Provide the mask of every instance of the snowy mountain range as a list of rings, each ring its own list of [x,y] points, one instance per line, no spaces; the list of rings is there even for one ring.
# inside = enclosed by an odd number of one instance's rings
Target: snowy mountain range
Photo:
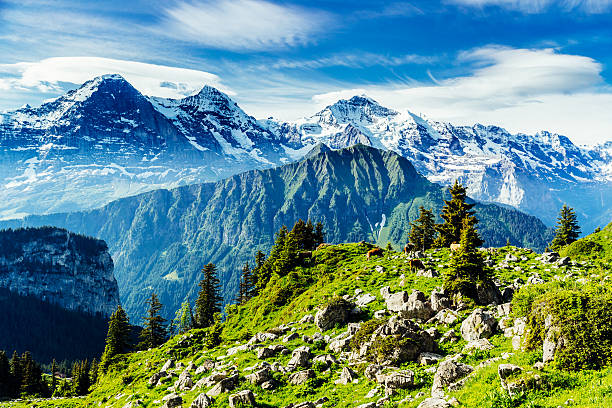
[[[551,225],[560,206],[565,202],[576,208],[586,232],[598,225],[606,224],[612,217],[612,142],[592,148],[575,146],[567,137],[546,132],[534,135],[512,134],[496,126],[457,126],[386,108],[364,95],[339,101],[314,115],[292,123],[268,119],[259,121],[248,115],[226,95],[207,85],[198,94],[178,100],[144,96],[119,75],[106,75],[89,81],[78,89],[36,108],[26,107],[0,115],[0,195],[7,198],[0,203],[0,218],[13,218],[25,215],[95,208],[115,199],[155,189],[216,180],[248,169],[272,167],[300,159],[320,142],[336,150],[359,143],[395,151],[411,160],[417,170],[431,181],[449,185],[456,178],[466,184],[472,198],[510,205],[537,216]]]

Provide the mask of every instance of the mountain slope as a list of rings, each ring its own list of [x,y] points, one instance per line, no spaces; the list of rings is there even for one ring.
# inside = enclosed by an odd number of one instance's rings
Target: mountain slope
[[[512,134],[496,126],[459,126],[427,119],[408,112],[398,112],[380,105],[370,98],[362,96],[340,101],[305,119],[290,124],[271,119],[256,121],[226,95],[207,85],[197,94],[178,100],[143,96],[119,75],[106,75],[87,82],[82,87],[37,108],[28,107],[0,114],[0,194],[8,198],[0,203],[0,219],[18,218],[30,214],[40,214],[97,208],[115,199],[157,189],[218,180],[246,170],[272,167],[301,159],[315,145],[322,142],[335,149],[361,144],[392,150],[412,161],[418,172],[432,181],[447,185],[459,179],[475,199],[509,205],[537,216],[552,226],[558,210],[564,202],[575,208],[585,232],[608,223],[612,213],[612,142],[591,149],[574,146],[565,136],[543,132],[534,135]]]
[[[225,95],[213,88],[205,87],[196,95],[179,100],[145,97],[119,75],[106,75],[86,82],[83,86],[37,108],[27,107],[0,115],[0,194],[7,197],[0,205],[0,218],[12,218],[29,214],[57,212],[99,207],[115,199],[159,188],[216,180],[245,170],[276,165],[292,160],[283,147],[268,130],[264,129]]]
[[[119,303],[119,289],[113,273],[113,264],[105,242],[51,227],[0,230],[0,334],[0,350],[24,352],[29,350],[40,362],[49,363],[55,358],[59,361],[98,357],[103,349],[107,328],[107,319]]]
[[[324,222],[328,242],[354,242],[366,240],[385,245],[389,241],[400,247],[408,240],[409,221],[417,218],[419,204],[433,208],[435,213],[439,213],[446,190],[428,181],[416,171],[409,161],[395,153],[360,145],[336,151],[325,151],[301,161],[273,169],[249,171],[218,182],[157,191],[116,201],[100,209],[82,212],[31,217],[3,223],[7,225],[56,225],[105,239],[109,244],[114,261],[124,307],[133,318],[139,318],[144,313],[144,303],[152,289],[159,294],[167,316],[171,316],[186,296],[195,296],[202,266],[210,261],[216,263],[220,271],[226,303],[231,301],[237,289],[239,270],[244,262],[251,259],[256,250],[267,251],[271,246],[275,232],[283,225],[291,226],[300,218]],[[514,210],[492,205],[478,205],[479,229],[488,246],[502,246],[508,238],[512,243],[542,249],[550,239],[549,233],[540,220]]]
[[[456,178],[467,186],[469,194],[476,199],[510,205],[539,217],[549,224],[553,224],[555,215],[564,202],[577,209],[581,221],[588,231],[612,217],[612,203],[606,198],[612,196],[612,174],[609,169],[612,158],[609,146],[605,145],[590,149],[577,147],[565,136],[543,132],[532,136],[521,134],[514,135],[496,126],[456,126],[423,118],[409,112],[399,112],[383,107],[369,97],[356,96],[348,100],[341,100],[312,116],[293,123],[277,124],[270,120],[261,123],[296,146],[323,142],[334,148],[347,147],[357,142],[392,150],[411,160],[417,170],[431,181],[450,186]]]

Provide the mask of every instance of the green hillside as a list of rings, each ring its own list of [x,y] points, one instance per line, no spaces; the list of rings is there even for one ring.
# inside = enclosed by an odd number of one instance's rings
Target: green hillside
[[[117,357],[111,367],[87,397],[75,399],[10,402],[1,406],[74,407],[96,406],[111,407],[161,407],[166,397],[176,391],[173,401],[182,400],[182,407],[200,407],[205,393],[221,389],[211,406],[224,408],[238,391],[252,390],[257,407],[283,407],[305,403],[299,407],[417,407],[441,388],[444,399],[428,407],[544,407],[573,406],[598,408],[612,405],[612,350],[610,346],[612,293],[608,271],[592,260],[573,261],[514,247],[503,247],[485,252],[486,261],[491,267],[501,289],[517,288],[510,312],[509,304],[480,306],[489,320],[469,325],[473,315],[483,316],[473,304],[442,309],[437,319],[405,319],[396,313],[385,312],[392,307],[387,292],[421,290],[426,301],[442,282],[442,275],[449,263],[450,251],[446,249],[429,250],[423,255],[424,271],[410,270],[408,256],[394,251],[385,251],[382,257],[365,258],[371,244],[357,243],[324,246],[313,252],[311,260],[282,277],[274,276],[263,291],[245,304],[228,308],[219,346],[207,348],[208,330],[202,329],[175,336],[161,347]],[[539,310],[545,310],[552,325],[559,328],[558,338],[564,338],[547,364],[538,363],[548,354],[542,344]],[[367,297],[370,301],[344,318],[334,320],[321,310],[335,310],[346,302],[363,302]],[[583,324],[596,329],[575,341],[573,328]],[[303,366],[285,370],[301,360],[303,346],[310,349]],[[440,356],[410,355],[409,350],[430,351]],[[581,364],[582,370],[567,368],[568,351],[573,362]],[[467,350],[468,338],[476,333],[481,339],[470,343],[471,350]],[[164,374],[149,381],[171,359]],[[412,334],[394,335],[402,326]],[[597,305],[573,299],[596,299]],[[405,350],[408,354],[394,354],[396,350]],[[520,326],[530,328],[520,335]],[[256,381],[263,376],[269,383]],[[366,344],[367,352],[358,355]]]
[[[293,225],[299,218],[318,220],[324,224],[327,241],[333,243],[368,241],[384,246],[390,241],[399,249],[408,241],[409,222],[417,217],[420,204],[439,214],[447,189],[430,182],[418,174],[410,162],[395,153],[359,145],[345,149],[314,154],[299,162],[272,169],[246,172],[216,183],[182,187],[170,191],[160,190],[116,201],[100,209],[76,213],[29,217],[24,220],[0,223],[5,226],[38,225],[54,225],[103,239],[107,242],[115,264],[115,273],[120,289],[121,301],[133,321],[138,323],[145,308],[145,302],[152,290],[159,294],[167,318],[172,317],[185,298],[194,299],[201,267],[208,262],[214,262],[220,271],[224,298],[228,304],[237,292],[240,270],[244,262],[251,259],[257,249],[268,253],[273,243],[274,233],[283,225]],[[508,240],[514,245],[542,250],[552,238],[549,230],[539,219],[506,207],[478,204],[475,209],[480,220],[479,230],[487,246],[502,246]]]
[[[602,264],[612,268],[612,222],[606,226],[606,227],[583,238],[578,240],[564,248],[560,253],[564,256],[568,256],[576,259],[585,260],[594,260]]]

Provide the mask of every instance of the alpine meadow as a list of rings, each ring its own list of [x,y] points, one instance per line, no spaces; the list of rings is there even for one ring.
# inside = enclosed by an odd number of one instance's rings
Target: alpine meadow
[[[609,0],[570,1],[418,0],[406,2],[272,0],[30,1],[0,1],[0,310],[0,408],[509,408],[612,407],[612,4]]]

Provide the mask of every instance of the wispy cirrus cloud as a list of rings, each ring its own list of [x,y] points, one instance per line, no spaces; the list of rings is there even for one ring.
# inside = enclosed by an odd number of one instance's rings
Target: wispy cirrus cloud
[[[138,62],[96,57],[54,57],[35,62],[22,62],[11,64],[0,64],[0,90],[11,91],[30,91],[55,94],[63,92],[63,84],[68,83],[78,85],[100,75],[109,74],[120,74],[136,88],[144,94],[165,97],[180,98],[198,91],[205,84],[215,86],[231,94],[229,90],[225,89],[217,75],[203,71]]]
[[[430,56],[425,56],[414,54],[409,54],[394,56],[383,55],[371,53],[362,53],[358,54],[340,54],[313,59],[302,60],[282,59],[268,66],[277,69],[287,68],[288,69],[315,69],[329,67],[341,67],[360,68],[376,66],[381,66],[392,67],[409,64],[427,64],[435,62],[437,58]]]
[[[553,49],[518,49],[495,46],[487,46],[458,54],[458,63],[471,65],[474,70],[468,75],[442,79],[430,84],[420,84],[408,87],[403,84],[379,86],[364,86],[316,95],[313,100],[319,108],[342,98],[347,98],[356,94],[367,94],[385,105],[398,109],[406,109],[438,119],[469,125],[477,122],[501,125],[515,132],[536,132],[544,129],[566,134],[576,142],[590,144],[612,139],[612,118],[609,113],[612,109],[612,90],[601,78],[602,65],[592,58],[576,55],[563,54]]]
[[[549,10],[555,8],[568,12],[579,11],[589,14],[597,14],[609,11],[612,7],[612,0],[447,0],[447,2],[468,6],[476,7],[497,6],[513,10],[517,10],[526,13],[541,13]]]
[[[290,5],[282,5],[263,0],[213,0],[192,2],[182,1],[166,9],[166,16],[159,31],[175,38],[201,44],[209,47],[236,51],[255,50],[264,50],[303,45],[312,42],[314,37],[322,32],[332,19],[331,15],[321,11]]]

